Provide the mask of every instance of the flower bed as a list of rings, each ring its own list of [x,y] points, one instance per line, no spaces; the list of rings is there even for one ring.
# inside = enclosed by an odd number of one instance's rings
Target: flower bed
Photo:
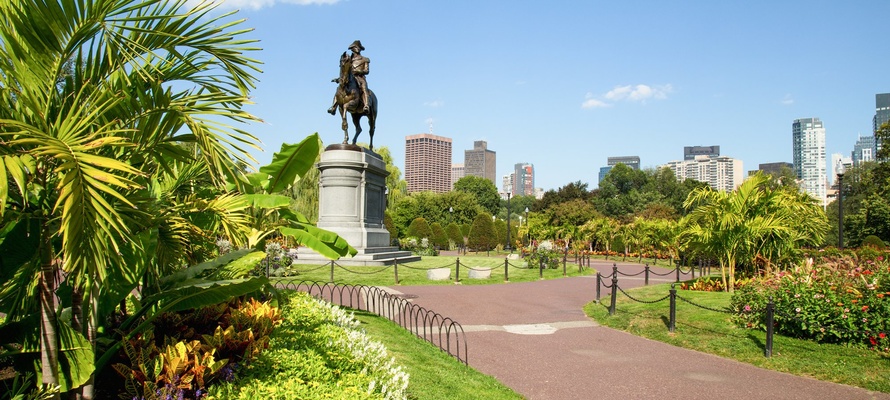
[[[874,259],[858,258],[848,256],[840,258],[824,258],[818,263],[810,261],[791,270],[782,271],[739,289],[732,298],[732,307],[737,313],[736,319],[742,326],[764,328],[764,314],[769,297],[773,299],[776,309],[775,319],[777,332],[785,335],[830,343],[842,343],[859,346],[865,346],[879,351],[890,352],[890,279],[890,264],[880,255]]]

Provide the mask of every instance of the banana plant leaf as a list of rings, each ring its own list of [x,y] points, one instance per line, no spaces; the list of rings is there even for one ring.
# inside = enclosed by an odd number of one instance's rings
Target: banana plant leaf
[[[251,253],[256,251],[252,249],[244,249],[234,251],[205,262],[176,272],[160,279],[159,282],[164,288],[174,288],[182,285],[183,282],[189,281],[208,271],[215,270],[244,257]]]
[[[94,370],[94,353],[88,339],[65,322],[60,322],[57,327],[57,334],[59,342],[59,383],[63,392],[76,388],[87,382]],[[10,357],[13,361],[17,371],[22,372],[32,370],[37,376],[37,382],[41,381],[40,352],[40,334],[39,315],[34,313],[31,317],[21,320],[0,325],[0,336],[4,339],[0,350],[0,357]]]
[[[282,144],[281,150],[273,155],[271,163],[260,168],[259,172],[268,174],[269,180],[265,188],[265,193],[276,193],[284,190],[295,182],[298,176],[303,176],[313,165],[320,151],[320,140],[317,132],[297,144]]]
[[[338,259],[347,255],[353,256],[358,252],[336,233],[319,228],[309,224],[297,223],[292,223],[292,227],[280,227],[279,230],[282,234],[290,237],[294,239],[296,243],[307,247],[330,259]]]

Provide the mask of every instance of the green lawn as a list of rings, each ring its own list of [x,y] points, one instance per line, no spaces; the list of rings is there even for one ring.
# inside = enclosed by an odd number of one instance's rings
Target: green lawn
[[[403,366],[410,374],[408,391],[409,398],[426,400],[475,399],[521,399],[522,397],[490,376],[478,372],[388,320],[366,312],[356,311],[355,316],[362,323],[361,327],[375,340],[382,342],[399,365]]]
[[[454,278],[457,271],[457,260],[460,260],[459,283],[464,284],[482,285],[504,283],[505,279],[504,268],[506,255],[493,253],[489,257],[484,253],[461,256],[423,256],[421,261],[398,265],[399,285],[443,285],[454,284]],[[334,283],[376,286],[395,286],[396,267],[391,265],[376,267],[344,266],[334,265]],[[291,267],[297,272],[296,276],[287,277],[288,280],[301,280],[327,282],[331,280],[331,265],[297,265]],[[509,260],[508,273],[510,282],[539,281],[541,273],[538,268],[524,268],[524,260]],[[451,269],[451,281],[437,281],[427,280],[426,269],[446,267]],[[479,269],[484,268],[492,268],[491,277],[487,279],[468,279],[469,268]],[[589,275],[596,272],[586,267],[580,272],[578,266],[569,262],[566,266],[567,276]],[[563,269],[561,263],[558,269],[543,269],[543,279],[553,279],[563,277]]]
[[[775,335],[772,358],[766,358],[764,354],[765,332],[740,328],[731,322],[730,315],[701,309],[677,299],[676,328],[674,333],[668,332],[669,304],[667,300],[653,304],[637,303],[619,293],[614,316],[608,314],[609,296],[604,294],[600,304],[590,302],[585,308],[585,312],[601,324],[647,338],[736,360],[768,369],[890,393],[890,358],[885,354],[864,349],[832,344],[823,344]],[[704,306],[720,309],[729,305],[731,296],[727,293],[696,292],[678,290],[678,295]],[[640,300],[647,301],[656,300],[668,294],[669,285],[663,284],[628,290],[629,294]]]

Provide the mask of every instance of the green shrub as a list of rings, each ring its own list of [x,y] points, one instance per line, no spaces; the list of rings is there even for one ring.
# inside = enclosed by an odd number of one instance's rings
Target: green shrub
[[[429,225],[425,218],[419,217],[413,220],[409,226],[407,230],[407,236],[421,239],[424,238],[432,238],[433,233]]]
[[[282,300],[284,321],[272,336],[270,349],[264,352],[252,363],[240,369],[236,380],[211,387],[209,391],[209,398],[222,399],[254,399],[259,398],[282,399],[405,399],[409,376],[389,356],[382,345],[369,339],[359,328],[358,322],[348,313],[338,307],[327,304],[304,293],[287,293]]]
[[[736,320],[746,327],[764,328],[764,315],[768,299],[772,297],[776,308],[775,320],[777,332],[790,336],[831,343],[842,343],[868,347],[883,351],[890,351],[890,278],[890,266],[881,256],[875,261],[863,261],[848,257],[840,259],[829,259],[817,264],[804,264],[788,271],[781,271],[754,284],[747,285],[736,291],[732,299],[732,307],[736,312]]]
[[[438,249],[447,248],[449,243],[449,241],[444,229],[437,221],[430,225],[432,233],[431,239],[434,246]]]
[[[562,253],[555,250],[539,247],[526,256],[526,260],[529,268],[538,268],[543,261],[544,264],[544,268],[555,269],[561,265]]]
[[[867,235],[863,240],[861,246],[864,247],[868,247],[873,248],[877,250],[884,251],[886,247],[885,243],[878,237],[874,235]]]

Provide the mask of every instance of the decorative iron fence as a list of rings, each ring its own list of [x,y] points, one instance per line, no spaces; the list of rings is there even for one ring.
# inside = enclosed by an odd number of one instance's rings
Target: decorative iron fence
[[[373,286],[340,284],[309,281],[295,281],[280,279],[272,282],[277,289],[306,292],[315,297],[337,305],[371,313],[386,318],[450,355],[466,365],[468,354],[466,338],[462,326],[452,319],[413,303],[407,299],[390,293],[379,287]]]

